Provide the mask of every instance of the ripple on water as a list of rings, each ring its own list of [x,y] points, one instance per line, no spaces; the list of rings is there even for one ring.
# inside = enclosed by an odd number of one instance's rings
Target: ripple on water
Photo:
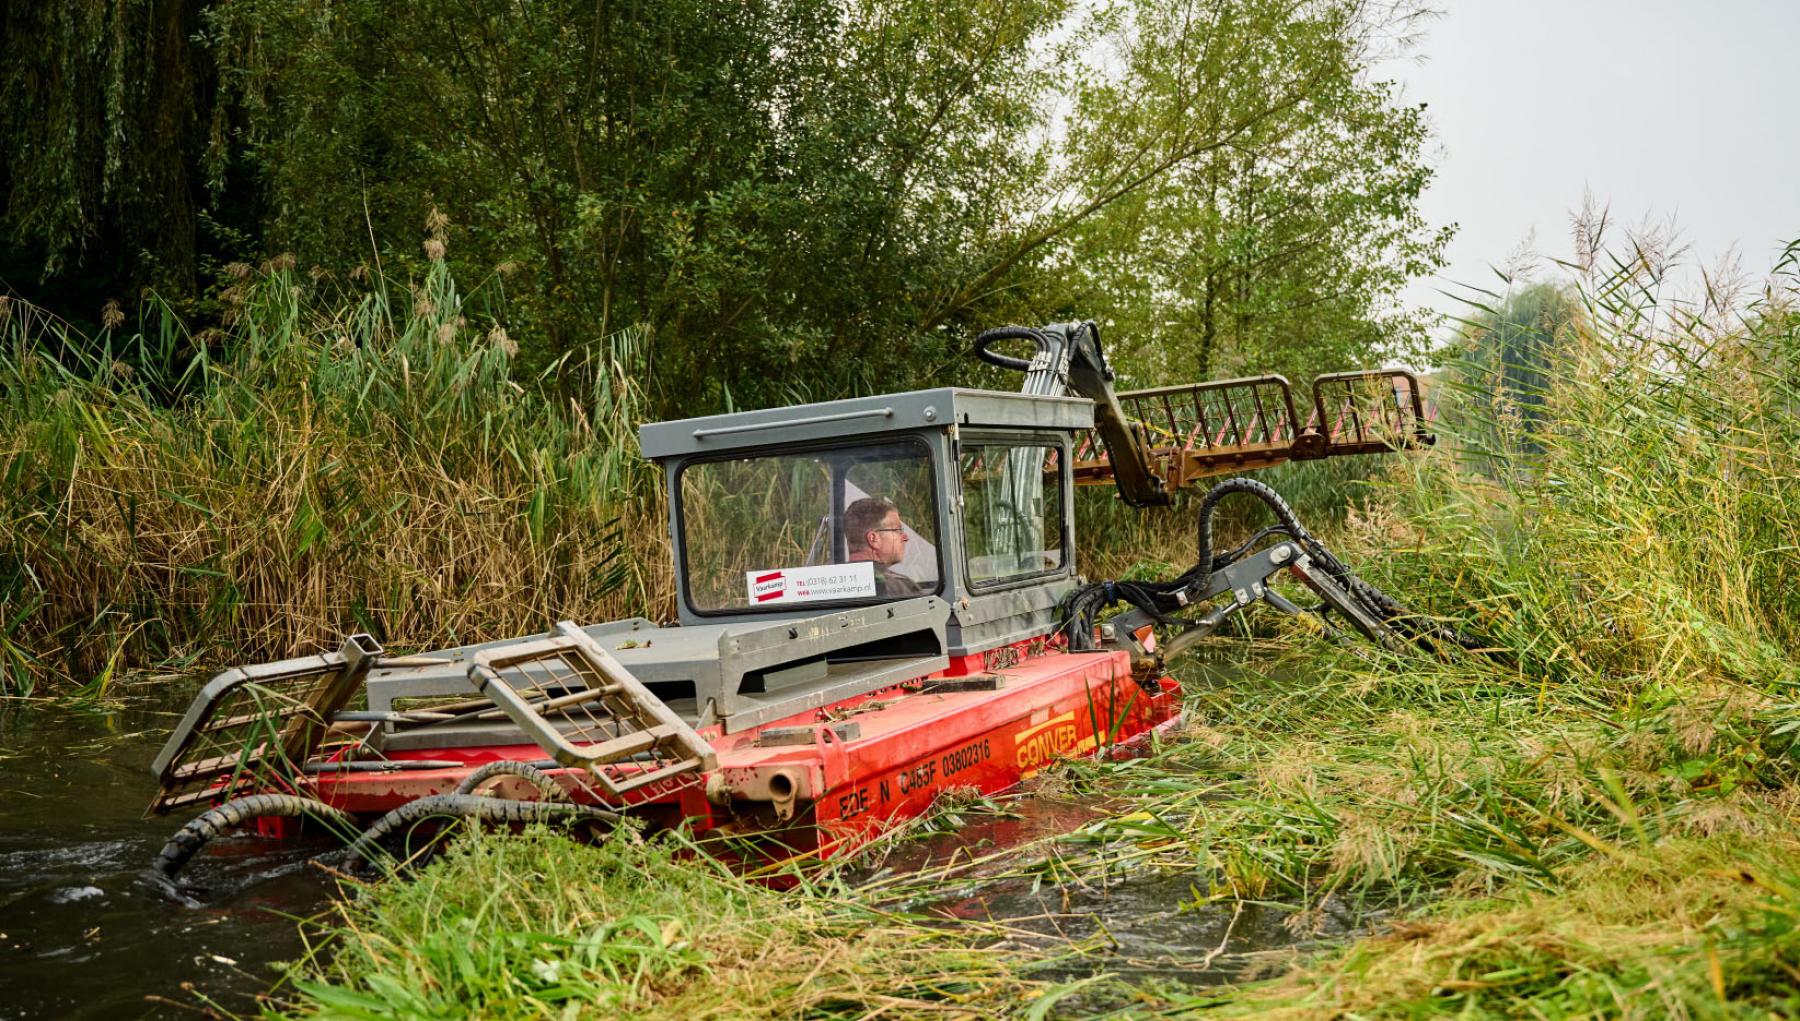
[[[97,886],[81,886],[79,887],[66,887],[53,892],[50,897],[51,903],[62,904],[72,903],[98,897],[105,897],[105,892]]]
[[[1004,921],[1014,941],[1051,948],[1100,936],[1103,947],[1074,957],[1045,973],[1076,979],[1096,971],[1152,979],[1172,979],[1199,987],[1232,981],[1272,960],[1368,931],[1379,919],[1374,914],[1337,906],[1303,912],[1281,905],[1214,901],[1204,895],[1215,879],[1207,873],[1146,869],[1100,882],[1051,884],[1022,866],[1038,855],[1027,845],[1073,832],[1117,806],[1042,795],[1004,800],[1001,813],[970,818],[959,829],[909,841],[870,858],[868,879],[955,865],[938,889],[907,906],[953,924],[959,921]]]
[[[43,705],[0,706],[0,748],[10,755],[0,767],[0,1019],[192,1017],[193,1009],[145,1000],[154,996],[189,1005],[205,995],[237,1013],[257,1013],[253,998],[275,982],[268,962],[295,959],[304,949],[295,919],[322,909],[334,885],[302,861],[322,847],[280,848],[254,841],[222,841],[205,851],[180,878],[200,888],[196,896],[176,889],[150,867],[157,853],[186,817],[142,819],[154,787],[147,767],[190,692],[167,688],[157,700],[109,712],[73,712]]]
[[[117,868],[138,852],[137,846],[118,841],[93,841],[50,847],[42,847],[0,854],[0,869],[17,881],[65,873],[70,869]]]

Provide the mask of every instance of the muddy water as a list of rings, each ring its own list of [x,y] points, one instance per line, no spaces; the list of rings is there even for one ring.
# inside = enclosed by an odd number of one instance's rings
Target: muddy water
[[[1058,839],[1121,807],[1030,790],[997,803],[997,810],[971,812],[958,828],[906,843],[871,864],[867,878],[961,865],[946,875],[947,893],[911,903],[910,909],[952,924],[959,919],[1004,922],[1015,934],[1014,941],[1056,951],[1077,940],[1096,949],[1049,970],[1070,979],[1096,973],[1209,986],[1279,969],[1300,952],[1368,931],[1380,920],[1376,915],[1332,905],[1307,913],[1286,906],[1211,902],[1205,896],[1211,876],[1153,871],[1117,877],[1105,882],[1044,883],[1023,872],[1021,866],[1059,852],[1079,856],[1086,844],[1058,844]]]
[[[154,790],[147,768],[193,690],[177,683],[128,700],[126,707],[96,712],[0,701],[0,1019],[194,1017],[191,1007],[205,997],[236,1013],[254,1008],[254,997],[278,980],[269,962],[296,958],[303,950],[297,918],[322,911],[336,884],[304,863],[306,851],[249,841],[217,843],[182,873],[184,889],[172,890],[148,866],[180,820],[141,818]]]

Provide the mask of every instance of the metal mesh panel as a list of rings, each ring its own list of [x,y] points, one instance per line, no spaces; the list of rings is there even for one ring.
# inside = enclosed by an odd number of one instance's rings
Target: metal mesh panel
[[[1314,383],[1315,407],[1310,425],[1326,435],[1329,453],[1352,453],[1380,449],[1398,449],[1424,442],[1425,416],[1419,383],[1412,374],[1403,370],[1333,374],[1319,377]]]
[[[1127,392],[1117,395],[1127,417],[1142,426],[1155,470],[1171,490],[1219,474],[1275,465],[1290,460],[1305,460],[1427,446],[1432,443],[1418,379],[1404,369],[1322,375],[1316,379],[1305,422],[1298,416],[1289,383],[1281,376],[1265,376]],[[1084,483],[1111,482],[1115,472],[1098,430],[1090,430],[1078,440],[1075,457],[1075,480]]]
[[[1295,434],[1295,417],[1287,381],[1276,375],[1131,392],[1120,395],[1128,415],[1147,426],[1151,447],[1168,447],[1200,453],[1244,450],[1290,442]]]
[[[712,747],[628,672],[610,653],[571,623],[563,622],[551,638],[476,654],[469,671],[470,680],[536,743],[563,765],[587,769],[610,794],[620,795],[656,782],[717,767]]]
[[[228,798],[253,791],[290,789],[304,762],[326,737],[330,716],[347,703],[381,649],[368,635],[355,635],[339,652],[229,670],[216,676],[201,691],[151,767],[161,788],[147,811],[159,816],[177,808]]]
[[[1300,430],[1289,384],[1284,378],[1273,375],[1124,392],[1118,398],[1127,417],[1142,426],[1157,471],[1173,489],[1206,475],[1278,463],[1291,457]],[[1098,481],[1111,479],[1110,459],[1097,429],[1086,433],[1077,445],[1075,461],[1079,481]]]

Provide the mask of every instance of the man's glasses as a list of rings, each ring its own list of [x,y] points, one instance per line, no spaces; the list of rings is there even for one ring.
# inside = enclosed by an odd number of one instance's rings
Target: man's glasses
[[[903,527],[886,527],[870,529],[870,531],[877,532],[892,532],[903,533],[906,529]]]

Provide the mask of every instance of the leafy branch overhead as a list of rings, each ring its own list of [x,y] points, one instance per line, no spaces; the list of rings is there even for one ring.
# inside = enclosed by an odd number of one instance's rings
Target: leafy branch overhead
[[[1157,351],[1154,366],[1202,370],[1255,355],[1328,367],[1393,343],[1414,325],[1383,311],[1403,278],[1435,267],[1443,239],[1417,216],[1424,119],[1366,78],[1370,50],[1417,13],[1368,0],[1124,0],[1093,5],[1044,0],[849,3],[838,0],[520,5],[493,0],[213,0],[158,17],[95,4],[79,24],[125,43],[147,34],[179,65],[166,82],[89,48],[55,45],[74,25],[42,12],[11,12],[0,77],[25,153],[0,153],[0,178],[14,183],[0,216],[19,241],[0,246],[0,279],[40,300],[65,287],[77,318],[148,283],[201,317],[214,313],[218,267],[283,251],[342,278],[361,263],[395,278],[426,271],[416,226],[430,207],[450,214],[449,259],[465,280],[504,268],[502,316],[527,368],[543,366],[594,337],[641,325],[657,411],[698,410],[942,381],[974,329],[1005,320],[1097,315]],[[71,88],[107,81],[108,127],[88,144],[55,123],[89,123]],[[187,235],[147,229],[168,208],[193,208]],[[1326,304],[1291,338],[1289,306]],[[174,102],[178,118],[148,116]]]

